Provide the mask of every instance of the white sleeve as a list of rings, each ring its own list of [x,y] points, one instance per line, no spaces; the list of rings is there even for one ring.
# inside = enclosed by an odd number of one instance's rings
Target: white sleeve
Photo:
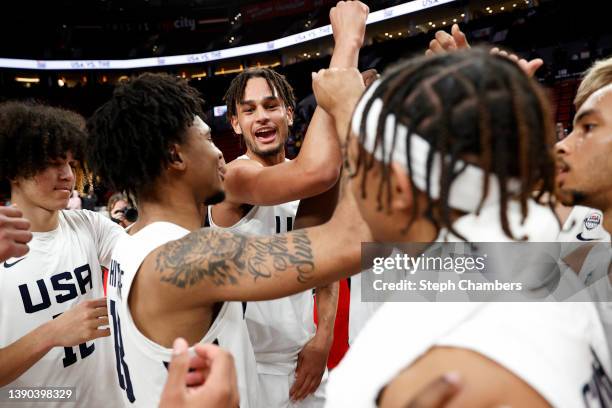
[[[83,210],[89,219],[94,233],[94,237],[98,258],[101,266],[108,268],[110,264],[111,257],[114,247],[118,240],[125,232],[120,226],[101,214],[87,210]]]

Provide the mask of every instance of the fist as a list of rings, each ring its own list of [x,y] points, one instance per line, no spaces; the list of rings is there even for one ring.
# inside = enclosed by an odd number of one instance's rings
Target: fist
[[[348,110],[351,114],[365,88],[362,75],[356,68],[331,68],[329,69],[323,69],[313,75],[313,89],[318,105],[320,106],[331,115],[336,117],[339,109],[343,109]]]
[[[17,208],[11,207],[0,207],[0,262],[13,257],[20,257],[26,255],[29,250],[27,243],[32,239],[32,235],[29,230],[30,224],[28,220],[22,217],[22,213]]]
[[[360,49],[363,44],[365,33],[365,23],[370,9],[360,1],[339,1],[336,6],[330,10],[330,21],[332,26],[333,34],[336,45],[345,45],[354,46]]]

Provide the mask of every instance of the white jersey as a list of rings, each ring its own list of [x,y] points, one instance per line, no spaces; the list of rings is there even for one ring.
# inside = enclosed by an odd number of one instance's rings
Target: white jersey
[[[315,330],[313,315],[314,302],[312,292],[307,291],[287,297],[268,301],[247,302],[245,318],[255,354],[259,373],[277,375],[286,375],[291,373],[295,370],[298,354],[306,343],[314,336]],[[272,206],[253,206],[247,214],[239,221],[226,229],[233,231],[254,235],[272,235],[278,233],[284,233],[292,230],[299,203],[299,200]],[[222,228],[215,225],[209,206],[209,219],[211,227]],[[250,159],[245,154],[237,159]]]
[[[132,407],[153,407],[158,405],[167,377],[167,366],[172,356],[172,350],[155,343],[142,334],[135,325],[131,315],[128,300],[131,288],[140,266],[148,254],[163,244],[186,236],[190,231],[175,224],[164,222],[154,222],[133,235],[125,235],[118,243],[113,253],[109,273],[107,293],[112,335],[114,342],[116,367],[115,378],[119,378],[119,384],[126,405]],[[202,335],[201,343],[215,343],[232,353],[236,366],[241,408],[258,408],[258,384],[254,357],[243,317],[242,305],[238,302],[225,302],[207,332]]]
[[[458,302],[452,303],[396,302],[384,304],[366,325],[339,366],[332,372],[327,390],[327,407],[375,407],[379,392],[395,377],[434,346],[458,347],[475,351],[507,368],[543,396],[553,407],[585,407],[584,401],[593,401],[602,380],[599,367],[610,373],[610,357],[604,331],[595,306],[588,302],[564,303],[555,302],[539,303],[504,303]],[[523,224],[515,202],[509,205],[509,223],[516,236],[527,236],[534,241],[549,242],[555,239],[559,229],[542,229],[541,224],[554,225],[553,213],[529,202],[529,215]],[[479,217],[471,214],[461,218],[453,225],[458,232],[475,242],[478,236],[489,242],[507,242],[499,224],[499,207],[483,208]],[[564,276],[569,280],[578,280],[575,276],[569,273]],[[451,241],[456,241],[453,237],[445,236]],[[368,375],[362,374],[366,366]]]
[[[610,374],[609,355],[604,334],[594,305],[590,303],[484,303],[387,303],[372,317],[339,366],[331,374],[327,392],[327,407],[375,408],[377,395],[394,377],[434,346],[458,347],[475,351],[507,368],[541,394],[553,407],[584,408],[584,399],[590,400],[596,391],[591,381],[598,378],[595,355],[606,371]]]
[[[600,242],[610,242],[610,235],[603,227],[603,215],[601,211],[596,209],[580,206],[575,206],[570,213],[563,227],[558,236],[557,242],[589,242],[593,241]]]
[[[27,255],[18,259],[12,258],[0,264],[0,347],[6,347],[41,325],[50,321],[73,306],[84,301],[104,297],[101,266],[108,266],[113,246],[124,233],[121,228],[100,214],[85,210],[59,211],[59,225],[55,230],[47,232],[34,232],[32,241],[28,244],[30,249]],[[121,397],[114,385],[115,372],[111,337],[106,337],[87,342],[74,347],[55,347],[33,366],[4,389],[16,389],[28,387],[76,387],[76,402],[45,402],[45,407],[96,407],[121,406]],[[10,406],[7,401],[1,401],[0,406]],[[24,406],[23,401],[14,406]]]

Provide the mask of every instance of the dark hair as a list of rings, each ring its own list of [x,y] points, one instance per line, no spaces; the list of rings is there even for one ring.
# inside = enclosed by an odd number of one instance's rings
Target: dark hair
[[[0,104],[0,196],[11,196],[10,180],[20,177],[27,178],[32,177],[47,168],[54,159],[65,159],[69,151],[79,164],[75,170],[77,188],[81,188],[84,181],[85,167],[83,162],[86,137],[82,124],[84,120],[81,116],[74,112],[30,102],[19,102],[13,101]]]
[[[95,177],[99,177],[101,183],[113,190],[132,194],[137,198],[148,191],[170,161],[170,146],[175,143],[184,143],[186,135],[186,129],[193,124],[195,115],[204,116],[202,109],[203,102],[197,90],[188,85],[186,81],[167,74],[145,73],[116,87],[110,100],[96,110],[87,123],[90,141],[88,145],[88,161]]]
[[[408,135],[415,133],[426,139],[433,147],[427,160],[428,181],[435,151],[451,159],[442,161],[440,197],[435,203],[427,190],[428,202],[425,214],[439,228],[446,228],[455,235],[462,237],[452,227],[451,210],[447,204],[451,183],[461,170],[453,170],[458,159],[468,156],[476,158],[476,164],[485,171],[485,182],[481,205],[488,192],[488,177],[493,172],[500,181],[501,205],[500,216],[503,230],[508,237],[514,238],[509,228],[507,209],[509,198],[519,198],[523,219],[527,217],[527,200],[538,190],[537,200],[542,201],[544,196],[552,197],[554,188],[554,162],[551,152],[555,136],[549,104],[542,90],[535,81],[527,77],[515,63],[504,57],[491,55],[486,50],[474,49],[433,57],[421,57],[400,64],[384,75],[381,82],[365,105],[365,110],[360,126],[360,139],[363,145],[366,117],[375,99],[382,99],[383,107],[378,121],[375,150],[380,143],[385,132],[385,119],[389,113],[395,115],[398,122],[408,127]],[[384,152],[385,161],[381,165],[383,178],[378,191],[379,209],[383,206],[382,196],[386,195],[388,205],[391,198],[389,171],[389,152]],[[363,170],[365,174],[374,164],[374,157],[365,157],[362,150],[359,155],[356,172]],[[518,179],[521,184],[520,197],[516,197],[506,188],[510,178]],[[412,173],[410,166],[410,143],[406,143],[408,172]],[[418,214],[416,205],[413,209],[413,218]],[[361,194],[365,194],[365,176]],[[418,192],[412,182],[413,195]]]
[[[248,80],[252,78],[261,78],[265,79],[271,91],[272,90],[278,92],[278,96],[284,103],[287,108],[295,109],[295,98],[293,89],[284,76],[269,68],[249,68],[242,72],[236,77],[232,81],[223,99],[227,106],[227,117],[230,121],[233,116],[237,116],[237,111],[236,106],[240,103],[243,97]]]

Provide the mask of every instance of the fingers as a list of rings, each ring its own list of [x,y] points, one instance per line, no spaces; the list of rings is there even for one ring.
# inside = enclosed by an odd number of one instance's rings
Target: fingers
[[[430,41],[429,48],[434,54],[441,54],[445,52],[445,51],[439,41],[435,39],[434,39]]]
[[[4,236],[8,239],[13,241],[18,244],[26,244],[31,240],[33,236],[31,232],[27,230],[17,229],[10,231],[12,230],[6,231],[6,232]]]
[[[494,55],[498,55],[509,59],[513,61],[518,64],[520,68],[524,71],[527,76],[533,77],[536,71],[541,68],[544,62],[542,59],[538,58],[528,61],[524,59],[520,59],[516,54],[511,54],[505,51],[501,50],[497,47],[491,49],[490,53]]]
[[[168,393],[173,394],[181,394],[185,391],[186,378],[188,373],[189,365],[188,344],[183,338],[178,338],[174,340],[173,349],[173,355],[170,363],[168,367],[168,375],[165,388],[164,389],[164,394]]]
[[[369,69],[361,73],[363,80],[364,83],[366,87],[370,85],[373,82],[379,77],[379,75],[376,69]]]
[[[99,327],[108,326],[109,322],[109,318],[107,316],[103,316],[105,317],[98,318],[96,324],[98,325],[95,327]]]
[[[457,49],[461,49],[470,48],[470,46],[467,41],[467,39],[465,35],[460,29],[458,24],[453,24],[452,28],[451,29],[451,34],[455,42]]]
[[[442,408],[460,391],[460,379],[458,373],[449,373],[439,378],[424,388],[408,406],[408,408]]]
[[[17,243],[13,243],[10,247],[8,251],[10,255],[9,258],[14,257],[16,258],[21,257],[25,255],[29,252],[29,248],[28,245],[24,244]]]
[[[195,370],[197,371],[189,371],[186,376],[186,385],[190,387],[202,385],[205,381],[205,376],[203,372],[199,371]]]
[[[107,304],[106,297],[102,297],[104,298],[91,299],[93,300],[86,301],[87,307],[96,308],[106,308]]]
[[[5,215],[3,216],[14,218],[19,218],[23,216],[22,212],[16,207],[14,206],[3,206],[1,207],[0,208],[0,216]]]
[[[532,77],[536,72],[539,69],[543,66],[544,62],[541,58],[537,58],[536,59],[529,61],[524,69],[528,76]]]
[[[307,397],[311,393],[310,389],[311,390],[316,380],[313,375],[304,375],[305,378],[302,384],[296,391],[293,396],[293,401],[300,401]]]
[[[444,31],[440,30],[435,33],[435,38],[441,46],[445,51],[453,51],[457,49],[457,47],[454,38],[450,35]]]
[[[97,329],[92,331],[92,334],[88,340],[93,340],[97,338],[105,337],[109,337],[111,333],[109,328],[105,329]]]
[[[296,401],[299,390],[303,387],[305,382],[306,382],[306,374],[300,368],[299,360],[298,363],[296,372],[295,376],[295,380],[290,389],[289,394],[291,400]]]

